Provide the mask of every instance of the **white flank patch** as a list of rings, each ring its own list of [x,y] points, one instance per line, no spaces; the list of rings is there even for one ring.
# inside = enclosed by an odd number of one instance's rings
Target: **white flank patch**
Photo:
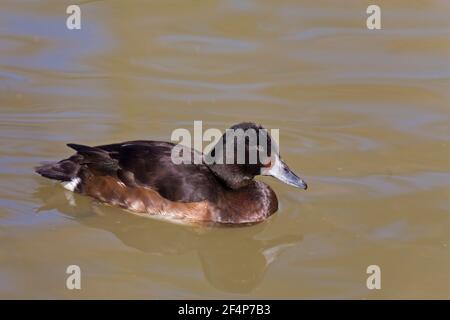
[[[71,180],[72,181],[66,182],[62,182],[63,187],[68,190],[73,192],[76,188],[77,186],[81,181],[81,179],[77,177],[76,177]]]

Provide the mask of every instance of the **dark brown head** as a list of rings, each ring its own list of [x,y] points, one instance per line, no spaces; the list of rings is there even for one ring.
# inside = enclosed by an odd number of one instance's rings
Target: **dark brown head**
[[[307,184],[289,169],[289,167],[281,160],[277,143],[270,135],[268,131],[261,126],[254,123],[244,122],[233,126],[225,132],[219,141],[205,158],[205,162],[218,178],[220,178],[230,189],[237,189],[247,185],[258,175],[265,175],[272,176],[289,185],[307,190]]]

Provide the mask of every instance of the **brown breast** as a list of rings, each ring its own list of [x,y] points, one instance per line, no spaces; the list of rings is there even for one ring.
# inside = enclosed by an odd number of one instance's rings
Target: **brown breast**
[[[217,203],[210,203],[209,209],[216,222],[224,224],[253,224],[261,222],[265,220],[278,210],[278,200],[273,190],[265,183],[258,181],[252,181],[248,186],[233,190],[229,190],[225,192],[219,197]]]

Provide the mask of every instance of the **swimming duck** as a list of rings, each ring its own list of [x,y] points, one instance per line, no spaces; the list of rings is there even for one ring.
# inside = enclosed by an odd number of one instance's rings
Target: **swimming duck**
[[[246,122],[232,126],[230,130],[241,130],[244,134],[249,130],[254,130],[258,135],[258,140],[244,139],[236,139],[235,152],[241,145],[245,151],[245,158],[243,162],[235,161],[231,163],[226,161],[228,144],[225,133],[208,154],[202,156],[208,160],[199,164],[191,163],[175,164],[172,157],[173,149],[176,145],[170,142],[138,140],[92,147],[78,144],[67,144],[77,152],[69,158],[35,167],[36,172],[44,177],[60,181],[66,189],[91,197],[100,202],[124,208],[138,214],[172,219],[189,223],[216,223],[228,225],[254,224],[265,220],[278,210],[278,202],[275,192],[266,184],[253,178],[258,175],[270,175],[292,186],[307,190],[307,184],[289,169],[280,157],[277,146],[263,127],[254,123]],[[250,151],[255,148],[266,153],[258,153],[257,161],[250,161]],[[197,151],[183,147],[182,152],[199,153]],[[267,141],[263,143],[261,137],[266,137]],[[236,161],[237,152],[232,155]],[[266,159],[260,154],[267,154]]]

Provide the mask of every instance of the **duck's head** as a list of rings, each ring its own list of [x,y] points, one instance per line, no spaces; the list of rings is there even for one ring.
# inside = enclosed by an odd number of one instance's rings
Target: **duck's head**
[[[237,189],[247,185],[258,175],[263,175],[272,176],[289,185],[306,190],[307,186],[306,182],[295,174],[280,157],[278,145],[270,135],[268,131],[261,126],[254,123],[245,122],[234,125],[226,131],[218,142],[214,147],[205,157],[206,162],[208,166],[214,173],[218,177],[229,187],[233,189]]]

